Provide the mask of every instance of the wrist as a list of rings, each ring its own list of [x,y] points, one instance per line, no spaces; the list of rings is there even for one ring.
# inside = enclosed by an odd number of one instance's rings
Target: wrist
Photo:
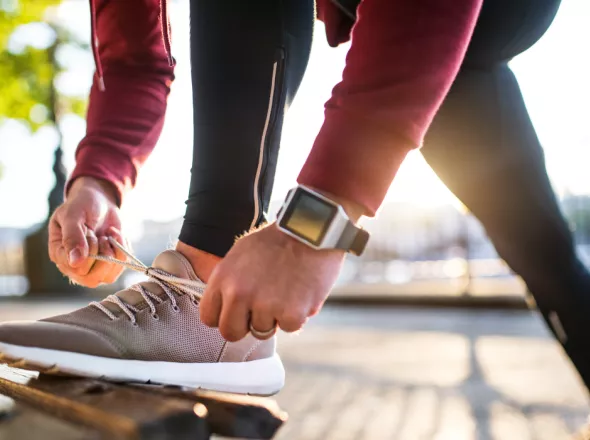
[[[347,251],[340,249],[315,249],[305,244],[282,231],[276,222],[272,222],[264,227],[263,230],[269,231],[274,238],[276,246],[286,252],[297,254],[321,253],[324,254],[338,254],[345,255]]]
[[[338,196],[329,192],[313,187],[309,187],[320,194],[337,203],[341,205],[344,210],[351,221],[356,224],[360,219],[366,213],[365,208],[361,205],[357,203],[343,197]]]
[[[111,183],[105,180],[87,176],[82,176],[75,179],[71,186],[67,196],[69,198],[75,196],[81,189],[89,189],[100,192],[102,194],[114,205],[118,205],[118,193],[116,187]]]

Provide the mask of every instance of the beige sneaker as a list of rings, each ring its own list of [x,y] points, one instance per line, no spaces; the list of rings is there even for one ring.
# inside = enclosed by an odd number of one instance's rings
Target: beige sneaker
[[[11,322],[0,324],[0,360],[22,368],[30,368],[49,373],[60,373],[118,381],[162,384],[248,394],[269,395],[277,393],[284,386],[284,371],[282,363],[275,350],[276,336],[266,341],[259,341],[249,334],[239,342],[231,343],[224,340],[218,330],[207,327],[200,321],[198,299],[204,287],[195,274],[188,260],[178,252],[169,250],[160,254],[154,261],[150,279],[109,297],[103,301],[64,315],[57,316],[35,322]]]

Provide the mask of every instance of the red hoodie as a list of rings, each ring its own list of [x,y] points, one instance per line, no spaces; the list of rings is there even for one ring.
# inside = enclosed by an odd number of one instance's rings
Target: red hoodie
[[[333,47],[353,37],[342,80],[334,89],[331,98],[326,104],[325,121],[298,179],[302,183],[343,197],[364,206],[370,216],[378,209],[400,165],[409,151],[421,145],[424,134],[456,75],[467,47],[483,0],[363,0],[359,7],[355,26],[330,0],[317,0],[318,18],[324,21],[329,42]],[[86,135],[76,151],[76,166],[69,183],[79,176],[92,176],[112,182],[118,190],[120,199],[134,186],[139,169],[154,148],[163,126],[167,98],[173,78],[173,60],[170,53],[169,22],[165,0],[90,0],[92,13],[94,52],[97,69],[90,95]]]

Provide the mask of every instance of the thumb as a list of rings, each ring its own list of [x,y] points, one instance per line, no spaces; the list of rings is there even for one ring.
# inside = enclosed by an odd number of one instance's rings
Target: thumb
[[[86,227],[79,221],[69,220],[62,223],[63,245],[67,254],[69,263],[71,267],[76,267],[83,263],[88,256],[88,244],[85,231]]]

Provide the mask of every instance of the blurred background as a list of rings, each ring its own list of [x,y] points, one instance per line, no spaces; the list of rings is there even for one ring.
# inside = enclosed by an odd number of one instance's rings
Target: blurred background
[[[1,0],[0,5],[0,207],[0,296],[22,295],[29,291],[24,248],[25,238],[42,226],[52,208],[60,202],[64,179],[74,165],[74,151],[85,130],[84,112],[94,66],[88,43],[90,31],[88,3],[82,0]],[[368,252],[360,259],[350,259],[340,281],[340,286],[361,284],[372,294],[471,294],[476,295],[523,294],[523,288],[498,258],[481,227],[429,169],[418,151],[410,155],[394,183],[377,218],[365,222],[372,235]],[[546,153],[550,174],[583,255],[590,256],[590,181],[588,171],[590,136],[587,127],[590,63],[585,54],[590,32],[585,24],[590,12],[585,0],[566,0],[551,29],[536,46],[512,62]],[[147,262],[176,238],[181,222],[188,185],[191,156],[192,122],[190,89],[188,0],[172,2],[173,50],[178,61],[177,76],[171,95],[166,125],[158,146],[142,172],[136,190],[127,198],[124,210],[125,225],[139,258]],[[293,185],[323,120],[323,104],[340,78],[348,45],[333,50],[325,41],[322,25],[318,24],[310,63],[304,82],[287,118],[273,198],[273,212]],[[162,209],[152,210],[147,198],[157,196]]]
[[[305,426],[294,420],[283,438],[354,438],[463,439],[562,438],[582,422],[587,412],[587,397],[572,369],[535,314],[525,310],[526,288],[498,257],[480,225],[429,169],[419,152],[413,152],[405,162],[378,216],[365,222],[373,237],[363,258],[349,258],[331,299],[356,306],[330,305],[302,337],[285,341],[287,363],[301,387],[305,380],[333,381],[331,388],[323,382],[315,390],[348,387],[368,401],[352,399],[345,392],[330,404],[341,409],[355,401],[364,408],[375,408],[375,428],[345,428],[328,436],[327,426],[340,423],[316,408],[314,422]],[[0,298],[0,320],[44,316],[48,310],[67,310],[87,295],[101,295],[137,281],[135,274],[125,273],[118,285],[89,292],[69,285],[47,261],[45,225],[49,214],[61,201],[65,179],[74,166],[74,151],[85,130],[84,113],[94,66],[89,48],[90,20],[87,0],[0,0]],[[550,176],[575,235],[581,256],[590,264],[590,134],[588,127],[590,92],[590,59],[586,43],[590,40],[590,5],[587,0],[564,0],[554,24],[538,44],[512,62],[546,155]],[[158,146],[141,173],[136,190],[127,198],[123,213],[125,233],[131,238],[136,255],[146,263],[176,239],[182,220],[190,175],[192,124],[190,87],[188,0],[171,1],[174,54],[178,62],[165,128]],[[323,104],[340,78],[348,45],[332,49],[326,43],[322,24],[318,22],[308,71],[286,121],[270,217],[293,185],[323,120]],[[281,402],[307,420],[316,399],[289,386]],[[394,434],[381,434],[379,410],[395,401],[405,409]],[[366,347],[360,358],[371,359],[372,368],[359,367],[339,343],[345,337]],[[305,363],[296,356],[312,353],[313,364]],[[388,355],[381,351],[386,335],[391,346]],[[161,208],[153,211],[149,200],[156,196]],[[415,428],[409,427],[412,411],[416,409]],[[451,308],[479,304],[480,310]],[[354,423],[353,408],[344,423]],[[32,306],[23,306],[28,298],[35,299]],[[377,299],[381,306],[366,306]],[[452,309],[432,308],[444,304]],[[429,411],[426,423],[422,411]]]

